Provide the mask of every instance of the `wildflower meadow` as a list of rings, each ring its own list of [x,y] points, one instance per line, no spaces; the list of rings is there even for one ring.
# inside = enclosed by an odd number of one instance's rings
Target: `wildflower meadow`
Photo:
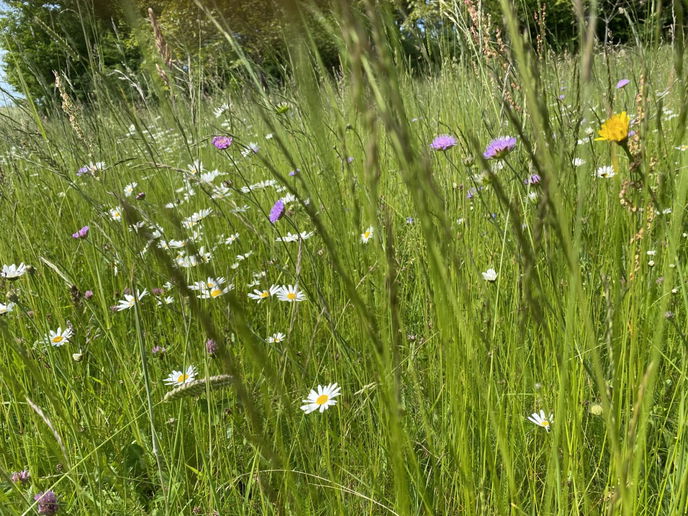
[[[206,28],[219,36],[199,53],[237,56],[225,76],[183,51],[151,11],[131,9],[141,68],[107,68],[102,45],[79,55],[69,34],[49,82],[13,68],[16,92],[0,113],[0,335],[0,515],[503,514],[688,515],[688,327],[688,222],[684,222],[688,191],[688,89],[683,2],[649,2],[646,25],[596,2],[571,1],[574,34],[570,48],[556,48],[549,33],[523,25],[545,12],[500,0],[490,16],[476,0],[440,2],[441,25],[413,21],[425,45],[410,59],[403,26],[385,1],[334,2],[327,16],[309,2],[286,2],[279,76],[249,55],[250,47],[206,2],[189,2]],[[78,12],[87,28],[87,0],[46,5],[53,20]],[[622,45],[599,28],[614,12],[631,36]],[[7,69],[33,58],[6,39]],[[332,39],[337,66],[328,65],[317,42],[323,32]],[[36,16],[30,30],[55,32],[50,39],[63,44],[58,29]],[[68,73],[87,64],[88,88]]]

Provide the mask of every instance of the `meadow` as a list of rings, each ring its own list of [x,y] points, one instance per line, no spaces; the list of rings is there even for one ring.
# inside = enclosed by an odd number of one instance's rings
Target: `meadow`
[[[688,92],[680,44],[595,49],[571,55],[535,50],[508,23],[509,50],[481,47],[421,77],[397,62],[382,25],[370,21],[370,43],[353,20],[343,37],[343,71],[333,76],[323,72],[304,48],[294,48],[294,74],[287,83],[266,89],[249,66],[242,85],[208,97],[190,75],[179,89],[150,71],[149,80],[159,93],[155,101],[104,91],[90,106],[80,106],[62,84],[62,112],[46,117],[30,102],[2,113],[0,197],[2,287],[0,364],[0,514],[567,514],[685,514],[688,510],[686,339],[686,211],[688,143],[685,133]]]

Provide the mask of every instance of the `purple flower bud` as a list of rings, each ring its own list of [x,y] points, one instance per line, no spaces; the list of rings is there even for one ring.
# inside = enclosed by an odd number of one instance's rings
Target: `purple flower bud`
[[[159,288],[155,287],[157,288],[152,288],[151,291],[153,295],[158,296],[162,295],[165,292],[163,288]]]
[[[82,239],[87,237],[90,229],[89,226],[85,226],[76,232],[72,234],[72,237],[76,239]]]
[[[82,166],[84,167],[79,168],[76,173],[77,176],[81,176],[89,173],[90,171],[89,167],[87,166]]]
[[[161,358],[166,352],[166,348],[157,345],[152,348],[151,353],[156,357]]]
[[[135,197],[136,200],[144,200],[146,196],[145,192],[139,192]]]
[[[226,149],[231,146],[233,142],[233,138],[229,136],[216,136],[212,139],[212,143],[217,149],[222,150]]]
[[[276,223],[280,219],[282,218],[285,212],[285,205],[281,198],[275,202],[275,203],[271,209],[269,215],[269,219],[272,224]]]
[[[29,481],[30,477],[30,474],[28,470],[24,470],[17,472],[13,472],[11,475],[11,481],[14,483],[21,483],[23,484]]]
[[[616,85],[616,89],[618,89],[622,88],[630,83],[630,80],[626,79],[622,79],[618,81]]]
[[[524,180],[525,185],[535,185],[540,183],[541,181],[541,177],[537,174],[533,174]]]
[[[205,344],[207,353],[212,356],[216,354],[218,347],[217,343],[212,339],[208,339]]]
[[[34,500],[37,501],[38,513],[40,515],[52,516],[58,512],[59,508],[58,502],[56,494],[52,491],[48,491],[39,493],[34,496]]]
[[[289,176],[295,176],[301,172],[299,168],[297,168],[289,172]]]
[[[86,290],[83,295],[84,299],[88,300],[92,298],[94,294],[92,290]]]

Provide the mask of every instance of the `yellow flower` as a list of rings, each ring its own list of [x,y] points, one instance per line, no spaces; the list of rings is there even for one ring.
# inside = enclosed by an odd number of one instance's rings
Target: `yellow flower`
[[[595,141],[607,141],[620,143],[624,141],[628,138],[630,119],[625,111],[621,113],[614,115],[602,124],[602,128],[598,131],[599,137]]]

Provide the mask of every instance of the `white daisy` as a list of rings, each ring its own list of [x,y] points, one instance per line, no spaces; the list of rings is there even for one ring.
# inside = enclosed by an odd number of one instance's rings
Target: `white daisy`
[[[148,292],[145,288],[142,292],[137,290],[136,296],[131,295],[127,294],[124,295],[124,299],[119,301],[115,308],[118,311],[122,311],[130,308],[134,306],[138,300],[140,301]]]
[[[540,409],[540,412],[531,414],[528,418],[528,420],[535,424],[544,428],[549,433],[551,425],[553,418],[553,414],[550,414],[548,419],[546,416],[544,411]]]
[[[0,277],[10,280],[15,280],[25,274],[27,269],[25,264],[22,262],[18,266],[14,264],[8,265],[3,265],[2,270],[0,273]]]
[[[67,328],[63,331],[61,327],[60,327],[55,331],[50,330],[48,335],[45,339],[47,343],[53,346],[58,347],[63,345],[67,343],[73,334],[72,328]]]
[[[138,183],[134,182],[131,183],[126,185],[124,188],[123,192],[126,197],[130,197],[133,193],[136,186],[138,186]]]
[[[259,303],[264,300],[280,292],[281,287],[275,285],[271,285],[267,290],[263,290],[255,289],[252,293],[248,293],[248,297],[254,300]]]
[[[361,241],[362,243],[366,243],[373,237],[374,233],[374,228],[371,226],[361,234]]]
[[[486,281],[492,282],[496,281],[497,277],[497,275],[496,271],[492,268],[491,268],[481,274]]]
[[[183,220],[182,219],[182,224],[185,228],[189,229],[196,225],[199,222],[211,214],[212,214],[212,209],[204,209],[195,213]]]
[[[171,296],[165,296],[167,297],[162,297],[157,299],[156,301],[157,305],[161,306],[173,304],[174,300],[175,299]]]
[[[214,109],[213,113],[214,113],[215,117],[218,118],[224,114],[225,112],[229,110],[229,106],[227,103],[223,103],[223,104]]]
[[[115,221],[120,221],[122,218],[122,212],[120,207],[116,207],[111,209],[110,208],[109,212],[111,219]]]
[[[285,334],[281,333],[282,332],[278,332],[274,334],[268,337],[267,336],[266,342],[269,343],[280,343],[284,341],[286,337]]]
[[[303,400],[304,405],[300,407],[306,414],[318,410],[322,413],[331,406],[335,405],[337,402],[334,398],[340,395],[340,387],[335,383],[324,387],[319,384],[317,390],[311,390],[308,396],[308,398]]]
[[[584,160],[581,158],[577,157],[572,160],[573,167],[579,167],[585,164],[585,160]]]
[[[280,286],[279,289],[276,293],[277,296],[280,301],[293,302],[298,302],[306,300],[306,297],[304,293],[298,289],[296,285]]]
[[[213,170],[215,171],[208,172],[201,174],[199,178],[198,178],[200,182],[207,183],[212,183],[216,178],[225,175],[217,170]]]
[[[197,374],[197,369],[193,366],[188,366],[185,372],[175,370],[164,380],[163,380],[166,385],[177,386],[183,385],[187,383],[192,382],[195,378]]]
[[[595,175],[598,178],[602,178],[606,179],[611,178],[615,176],[615,172],[612,166],[604,166],[600,167],[596,170]]]
[[[223,288],[217,287],[201,291],[197,297],[201,299],[213,299],[222,295],[232,290],[235,287],[231,284]]]
[[[201,161],[199,160],[193,160],[195,161],[191,164],[187,165],[187,169],[189,174],[194,176],[197,175],[201,174],[203,170],[203,165]]]
[[[11,302],[7,304],[0,303],[0,315],[4,315],[8,313],[12,312],[16,305],[12,302]]]

